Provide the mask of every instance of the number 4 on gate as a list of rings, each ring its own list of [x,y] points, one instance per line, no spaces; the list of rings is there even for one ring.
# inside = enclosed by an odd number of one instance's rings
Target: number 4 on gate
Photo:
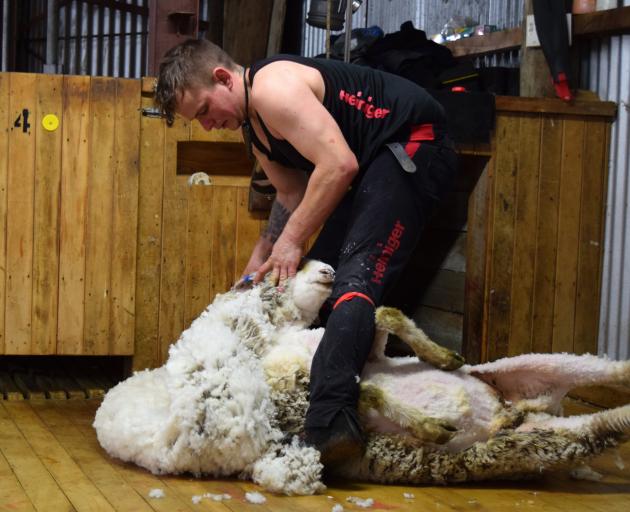
[[[28,129],[29,129],[31,125],[28,121],[29,114],[29,110],[25,108],[22,110],[22,114],[18,115],[14,123],[14,127],[18,128],[21,127],[24,133],[28,133]]]

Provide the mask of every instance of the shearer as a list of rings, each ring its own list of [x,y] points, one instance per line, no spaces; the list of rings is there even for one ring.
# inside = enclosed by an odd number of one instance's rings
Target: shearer
[[[246,144],[277,191],[267,228],[258,241],[243,273],[258,283],[268,271],[279,286],[294,275],[304,255],[305,242],[321,228],[321,233],[307,256],[331,264],[336,270],[334,289],[326,312],[322,311],[325,333],[311,367],[310,404],[305,423],[305,441],[320,450],[323,464],[329,467],[363,450],[363,437],[357,415],[360,375],[374,339],[374,311],[406,265],[435,206],[452,184],[456,170],[456,154],[446,133],[444,109],[421,87],[399,76],[338,61],[279,55],[256,62],[249,69],[239,65],[222,49],[206,40],[188,40],[171,49],[161,61],[155,100],[170,124],[176,114],[198,122],[206,129],[242,129]]]

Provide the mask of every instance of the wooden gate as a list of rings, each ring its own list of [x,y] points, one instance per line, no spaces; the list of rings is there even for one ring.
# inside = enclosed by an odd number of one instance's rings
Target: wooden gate
[[[133,352],[135,264],[139,139],[140,82],[135,80],[71,76],[0,73],[0,125],[5,136],[0,139],[0,220],[4,236],[0,238],[0,354],[129,354]]]

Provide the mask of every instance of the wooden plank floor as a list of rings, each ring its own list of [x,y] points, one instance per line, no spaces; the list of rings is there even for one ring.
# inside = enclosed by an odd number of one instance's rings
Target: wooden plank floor
[[[613,455],[600,456],[590,466],[605,476],[600,482],[571,480],[566,474],[549,475],[542,479],[526,482],[488,483],[449,487],[381,486],[350,482],[333,482],[324,495],[307,497],[281,497],[262,492],[268,500],[262,505],[249,504],[244,498],[245,492],[262,490],[252,484],[235,480],[194,479],[189,477],[156,476],[134,466],[109,458],[100,447],[91,425],[99,400],[37,400],[15,401],[0,401],[0,510],[21,511],[200,511],[330,511],[337,502],[347,510],[366,510],[346,501],[349,496],[374,499],[374,505],[368,510],[431,511],[503,511],[507,510],[584,511],[630,511],[630,442],[624,444],[619,452],[627,467],[619,470]],[[217,503],[206,498],[196,505],[192,501],[192,496],[206,493],[230,493],[232,500]],[[163,499],[148,498],[149,490],[160,488],[166,493]],[[583,406],[572,404],[572,413],[582,412]],[[413,499],[405,498],[404,493],[413,493]]]

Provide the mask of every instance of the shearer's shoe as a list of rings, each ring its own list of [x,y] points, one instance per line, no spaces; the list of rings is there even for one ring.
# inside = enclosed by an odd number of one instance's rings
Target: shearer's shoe
[[[320,461],[327,470],[332,468],[348,460],[362,455],[364,448],[364,437],[360,426],[354,416],[345,409],[341,409],[336,415],[328,427],[322,427],[306,429],[304,439],[307,445],[312,446],[320,452]]]

